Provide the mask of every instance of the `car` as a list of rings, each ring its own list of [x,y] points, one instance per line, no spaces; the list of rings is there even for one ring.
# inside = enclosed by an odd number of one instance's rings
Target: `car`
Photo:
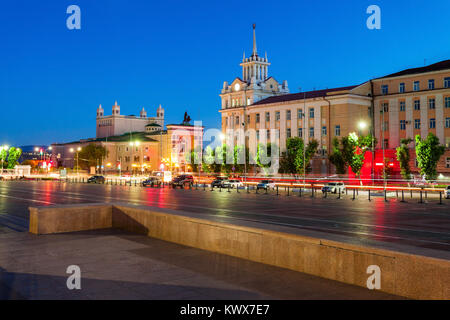
[[[330,182],[323,186],[322,188],[322,192],[325,193],[344,193],[345,191],[345,184],[342,182]]]
[[[269,189],[275,189],[275,182],[272,180],[262,180],[261,182],[257,184],[257,190],[260,189],[268,190]]]
[[[174,189],[175,188],[178,186],[180,186],[182,188],[187,185],[188,186],[192,186],[194,181],[193,176],[191,175],[180,175],[171,180],[171,185]]]
[[[222,183],[222,187],[224,188],[228,188],[228,187],[232,188],[232,189],[236,187],[236,188],[243,187],[243,183],[239,180],[235,179],[231,179],[229,180],[223,180]]]
[[[450,199],[450,186],[447,186],[445,191],[446,193],[446,199]]]
[[[162,183],[162,181],[160,177],[149,177],[149,178],[142,181],[142,186],[145,187],[149,186],[153,187],[157,186],[160,187]]]
[[[103,176],[95,175],[87,179],[87,183],[105,183],[105,178]]]
[[[211,182],[211,186],[212,188],[217,187],[224,187],[224,183],[229,180],[228,179],[227,177],[217,177],[216,179]]]

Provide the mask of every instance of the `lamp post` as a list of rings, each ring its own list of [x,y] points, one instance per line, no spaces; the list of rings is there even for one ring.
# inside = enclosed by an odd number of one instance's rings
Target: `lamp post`
[[[77,147],[76,152],[76,166],[77,168],[76,167],[77,178],[79,175],[79,153],[82,149],[81,147]],[[74,148],[70,148],[70,152],[72,153],[75,152]]]

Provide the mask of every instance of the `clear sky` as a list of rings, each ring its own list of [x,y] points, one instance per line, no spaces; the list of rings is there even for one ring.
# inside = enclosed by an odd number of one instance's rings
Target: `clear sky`
[[[122,114],[137,114],[143,106],[151,117],[160,103],[166,110],[166,123],[180,123],[186,110],[194,120],[201,119],[206,127],[219,127],[220,90],[224,81],[231,81],[242,73],[239,65],[244,50],[249,54],[252,48],[252,23],[256,23],[258,51],[262,56],[266,50],[270,63],[269,74],[279,81],[287,80],[291,91],[308,90],[351,85],[406,68],[421,66],[450,58],[450,1],[446,0],[367,0],[221,1],[77,0],[23,0],[19,1],[2,1],[0,8],[0,104],[1,108],[0,143],[20,145],[71,141],[95,136],[95,119],[97,106],[101,103],[108,115],[116,99],[120,105]],[[81,30],[68,30],[66,26],[67,6],[75,4],[81,8]],[[367,7],[376,3],[381,9],[381,30],[370,30],[366,27]]]

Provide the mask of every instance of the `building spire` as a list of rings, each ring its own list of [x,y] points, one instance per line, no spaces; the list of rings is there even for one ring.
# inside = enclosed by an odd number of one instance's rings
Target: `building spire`
[[[257,56],[257,52],[256,37],[256,31],[255,33],[256,24],[253,24],[253,51],[252,55]]]

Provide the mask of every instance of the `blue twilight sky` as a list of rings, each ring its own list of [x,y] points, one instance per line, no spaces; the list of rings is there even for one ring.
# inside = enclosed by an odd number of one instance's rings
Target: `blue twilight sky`
[[[19,1],[3,1],[0,7],[0,104],[1,108],[0,143],[21,145],[63,142],[95,136],[95,118],[97,106],[101,103],[108,115],[115,100],[120,104],[122,114],[137,114],[143,105],[151,117],[160,103],[165,108],[167,123],[179,123],[187,109],[192,119],[201,119],[206,127],[219,127],[220,90],[224,81],[231,81],[242,73],[239,66],[244,49],[249,55],[252,47],[252,23],[256,23],[258,51],[262,56],[266,50],[271,66],[268,73],[278,80],[287,80],[291,91],[308,90],[357,84],[377,76],[450,58],[450,1],[381,0],[251,1],[209,1],[87,0],[23,0]],[[81,9],[81,30],[67,30],[66,25],[66,7],[76,3]],[[366,9],[371,3],[381,7],[381,30],[368,30]]]

